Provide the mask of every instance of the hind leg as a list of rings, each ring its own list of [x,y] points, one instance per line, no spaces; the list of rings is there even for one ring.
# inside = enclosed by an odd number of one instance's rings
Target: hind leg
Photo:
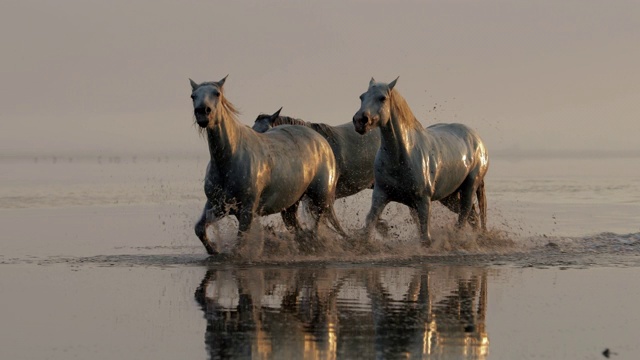
[[[461,208],[460,204],[461,202],[460,195],[460,191],[457,191],[444,198],[439,200],[446,207],[451,211],[459,215],[460,215]],[[468,221],[472,226],[475,230],[477,228],[479,221],[479,216],[475,209],[475,205],[472,200],[471,208]]]
[[[471,223],[470,218],[470,214],[472,209],[473,195],[476,189],[474,182],[474,177],[473,179],[470,175],[463,183],[459,190],[460,196],[460,209],[457,227],[462,228],[465,222]]]
[[[314,227],[314,231],[316,234],[320,223],[324,218],[326,216],[336,232],[342,236],[347,237],[346,233],[337,219],[333,205],[335,198],[335,185],[323,180],[323,177],[319,177],[308,187],[306,194],[310,200],[309,209],[312,215],[316,220]]]
[[[296,202],[291,206],[281,212],[282,219],[288,231],[293,232],[299,232],[301,229],[301,227],[297,217],[297,213],[299,202]]]

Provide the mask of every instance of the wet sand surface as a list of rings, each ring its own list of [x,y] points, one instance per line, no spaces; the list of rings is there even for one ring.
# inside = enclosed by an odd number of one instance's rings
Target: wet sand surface
[[[201,175],[206,162],[202,159],[157,159],[148,160],[87,160],[53,164],[52,159],[27,160],[4,159],[0,203],[0,322],[0,359],[139,358],[382,358],[511,359],[603,358],[602,351],[609,349],[611,358],[632,359],[639,353],[640,313],[635,309],[640,300],[640,211],[637,173],[615,179],[549,174],[536,178],[508,176],[505,163],[492,164],[494,172],[489,189],[491,235],[488,239],[455,232],[445,224],[433,232],[448,245],[434,251],[423,251],[413,243],[412,226],[401,209],[391,209],[385,216],[397,225],[389,239],[379,239],[377,251],[310,254],[272,251],[266,257],[208,258],[191,230],[201,208]],[[352,231],[360,225],[368,206],[365,199],[338,203],[338,216]],[[220,227],[229,249],[233,244],[233,220]],[[443,224],[452,219],[441,207],[434,216]],[[537,163],[512,165],[524,173]],[[278,232],[278,217],[264,220]],[[461,246],[457,239],[476,241],[475,247]]]

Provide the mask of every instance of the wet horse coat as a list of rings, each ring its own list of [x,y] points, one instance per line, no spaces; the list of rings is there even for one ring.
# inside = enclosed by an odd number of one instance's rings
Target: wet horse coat
[[[331,148],[324,138],[311,129],[295,126],[283,127],[265,134],[259,134],[237,121],[237,109],[224,97],[223,88],[226,77],[220,81],[197,84],[191,80],[193,105],[196,122],[207,137],[211,159],[207,168],[204,187],[207,200],[201,217],[194,229],[209,254],[217,254],[216,246],[207,238],[206,226],[228,214],[236,216],[239,223],[239,238],[250,229],[254,217],[281,212],[285,226],[296,227],[295,211],[302,196],[307,195],[311,200],[312,210],[320,220],[325,213],[338,232],[344,233],[335,216],[333,208],[337,178],[335,159]]]
[[[458,223],[459,227],[471,219],[474,192],[477,196],[482,228],[486,229],[486,202],[484,188],[484,177],[488,169],[489,160],[487,151],[481,139],[475,131],[462,124],[438,124],[425,129],[416,119],[403,97],[394,89],[397,79],[388,84],[378,83],[372,78],[367,91],[361,95],[361,106],[352,119],[355,127],[359,134],[364,134],[376,127],[380,128],[382,141],[375,160],[375,182],[371,208],[367,216],[365,228],[366,234],[370,239],[373,228],[385,206],[391,201],[399,202],[416,210],[419,218],[419,230],[422,242],[426,247],[431,244],[429,221],[430,206],[432,201],[441,201],[451,209],[459,213]]]
[[[324,137],[329,143],[336,159],[338,174],[338,181],[336,191],[336,199],[356,194],[361,191],[372,187],[374,180],[373,162],[380,146],[380,131],[370,131],[363,136],[355,132],[353,123],[351,122],[336,126],[319,123],[307,122],[303,120],[280,115],[281,109],[272,115],[262,114],[256,118],[253,129],[258,132],[263,133],[274,127],[282,125],[300,125],[308,127],[314,130]]]

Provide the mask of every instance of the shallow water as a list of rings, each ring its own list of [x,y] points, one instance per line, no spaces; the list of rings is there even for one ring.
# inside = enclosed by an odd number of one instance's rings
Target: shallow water
[[[627,166],[638,159],[532,159],[516,162],[494,158],[487,182],[488,186],[490,238],[452,231],[453,218],[443,207],[436,207],[434,237],[443,244],[439,250],[425,251],[415,244],[415,232],[403,206],[392,207],[384,215],[394,227],[388,239],[378,238],[376,251],[367,253],[326,251],[318,254],[299,254],[281,247],[251,259],[208,260],[191,228],[202,207],[202,175],[207,159],[192,157],[0,157],[0,289],[0,359],[136,358],[378,358],[514,359],[600,358],[607,347],[620,359],[633,358],[639,352],[640,314],[635,308],[640,299],[640,169]],[[359,228],[368,209],[367,194],[337,203],[338,217],[349,230]],[[227,221],[220,228],[225,250],[233,247],[235,222]],[[278,234],[282,226],[277,216],[262,221]]]

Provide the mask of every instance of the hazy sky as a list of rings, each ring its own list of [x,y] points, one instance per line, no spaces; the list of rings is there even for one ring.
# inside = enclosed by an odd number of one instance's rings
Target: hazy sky
[[[397,89],[404,95],[418,118],[426,125],[436,122],[464,122],[479,130],[491,152],[512,148],[561,150],[574,149],[640,150],[640,1],[540,0],[359,1],[339,0],[309,1],[187,1],[3,0],[0,6],[0,153],[49,153],[204,152],[206,146],[192,125],[189,76],[198,82],[219,79],[228,74],[225,95],[241,109],[243,122],[250,125],[259,112],[272,112],[284,105],[283,114],[337,125],[351,120],[371,76],[386,83],[400,75]]]

